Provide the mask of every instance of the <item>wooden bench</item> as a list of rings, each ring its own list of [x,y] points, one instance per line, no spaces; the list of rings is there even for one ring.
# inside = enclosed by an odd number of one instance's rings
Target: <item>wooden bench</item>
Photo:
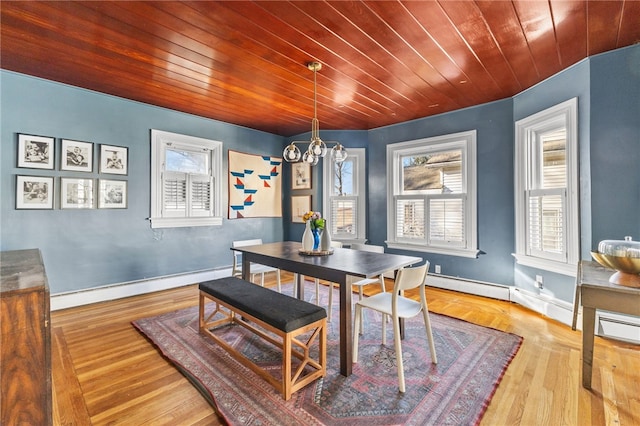
[[[210,337],[238,361],[258,374],[279,390],[285,400],[289,400],[293,393],[315,380],[326,375],[326,346],[327,334],[326,311],[321,307],[259,286],[235,277],[228,277],[199,284],[199,327],[201,333]],[[232,323],[236,323],[255,333],[282,350],[282,379],[278,379],[234,348],[214,333],[216,327]],[[216,303],[213,312],[205,313],[205,307],[207,300]],[[312,358],[311,350],[316,340],[318,344],[318,354],[317,359]],[[292,361],[294,356],[300,361],[294,365]],[[303,341],[297,337],[304,334]],[[292,373],[292,365],[296,369]]]

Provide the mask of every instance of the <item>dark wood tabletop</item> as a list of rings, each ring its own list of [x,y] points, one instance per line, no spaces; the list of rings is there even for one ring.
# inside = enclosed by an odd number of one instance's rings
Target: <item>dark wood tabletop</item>
[[[274,267],[299,274],[298,284],[298,298],[304,297],[303,288],[303,275],[333,282],[339,284],[340,290],[340,372],[345,376],[350,376],[352,369],[352,319],[351,292],[347,285],[347,276],[353,276],[369,278],[378,276],[384,272],[399,269],[403,267],[420,264],[424,260],[419,257],[383,253],[379,253],[341,248],[333,248],[333,254],[327,255],[311,255],[301,254],[302,244],[298,242],[286,241],[250,246],[236,247],[232,249],[243,253],[243,279],[249,280],[249,264],[253,262]]]

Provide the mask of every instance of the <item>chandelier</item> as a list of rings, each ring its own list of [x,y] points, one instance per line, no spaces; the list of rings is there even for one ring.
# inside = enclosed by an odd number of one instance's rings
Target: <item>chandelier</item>
[[[327,147],[324,141],[319,137],[319,122],[317,118],[317,100],[316,73],[322,68],[322,64],[318,62],[311,62],[307,64],[309,70],[313,71],[314,75],[314,115],[311,124],[311,137],[308,148],[302,156],[300,149],[294,144],[299,143],[306,143],[299,141],[293,141],[284,149],[283,154],[284,159],[288,162],[294,163],[301,160],[311,165],[317,165],[321,157],[325,157],[327,151]],[[344,161],[347,157],[346,149],[338,142],[335,142],[336,145],[331,149],[331,157],[334,161],[339,163]]]

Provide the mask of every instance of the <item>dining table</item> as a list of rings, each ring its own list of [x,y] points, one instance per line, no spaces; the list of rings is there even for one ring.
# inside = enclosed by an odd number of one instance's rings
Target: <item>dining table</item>
[[[347,378],[352,372],[353,335],[352,324],[352,291],[348,282],[348,276],[368,278],[376,277],[387,271],[395,271],[404,267],[418,264],[424,261],[421,257],[363,251],[337,247],[325,252],[310,252],[304,251],[300,242],[290,241],[283,241],[250,246],[236,247],[232,249],[242,253],[242,278],[250,281],[250,264],[255,263],[270,266],[297,274],[297,298],[304,300],[304,277],[307,276],[335,283],[339,286],[339,299],[340,373]]]

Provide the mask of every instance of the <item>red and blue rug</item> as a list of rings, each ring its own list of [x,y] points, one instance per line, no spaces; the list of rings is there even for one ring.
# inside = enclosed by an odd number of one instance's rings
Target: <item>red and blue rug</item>
[[[279,392],[257,375],[237,362],[213,342],[198,334],[198,307],[193,307],[133,322],[135,326],[152,341],[169,360],[190,379],[230,425],[473,425],[479,423],[506,369],[522,344],[522,337],[442,315],[430,313],[439,364],[432,364],[421,316],[406,321],[406,337],[402,344],[407,392],[403,394],[398,391],[396,361],[391,327],[387,327],[388,337],[386,347],[381,344],[381,317],[365,310],[365,332],[359,343],[359,359],[348,379],[339,373],[339,332],[337,314],[333,319],[328,335],[328,371],[326,377],[293,394],[289,401],[284,401]],[[238,326],[222,327],[218,333],[257,363],[278,370],[281,361],[280,353],[272,346]],[[327,288],[323,286],[320,302],[326,304]],[[314,292],[310,286],[305,293],[311,296]]]

